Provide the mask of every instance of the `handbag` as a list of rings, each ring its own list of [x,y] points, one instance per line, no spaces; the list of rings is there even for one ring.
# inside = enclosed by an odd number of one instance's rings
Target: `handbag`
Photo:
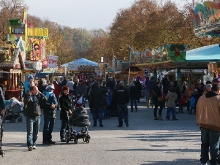
[[[163,96],[159,96],[159,97],[156,95],[154,91],[152,91],[155,96],[157,96],[158,100],[158,102],[164,102],[165,100]]]

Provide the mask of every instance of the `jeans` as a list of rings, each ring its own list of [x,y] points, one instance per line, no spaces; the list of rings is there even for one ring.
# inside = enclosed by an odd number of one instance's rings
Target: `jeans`
[[[38,134],[40,126],[40,117],[26,117],[27,134],[27,147],[34,146],[36,146],[36,141],[38,137]]]
[[[146,92],[146,101],[148,101],[149,92],[147,88],[145,92]]]
[[[153,104],[155,105],[154,112],[154,117],[157,117],[157,111],[159,105],[160,107],[159,112],[159,116],[163,115],[162,114],[163,107],[163,103],[161,102],[157,102],[159,103]]]
[[[210,150],[210,157],[211,155],[210,165],[217,165],[217,160],[216,162],[219,147],[220,133],[217,131],[205,128],[201,128],[201,143],[202,141],[201,148],[201,157],[200,161],[205,164],[209,159],[209,148]]]
[[[103,108],[101,107],[99,108],[94,108],[93,107],[92,112],[94,123],[95,126],[97,123],[97,119],[99,119],[99,124],[102,124],[103,114]]]
[[[103,118],[105,119],[107,116],[107,112],[106,108],[103,108]]]
[[[125,105],[117,105],[118,113],[118,121],[120,126],[124,125],[123,124],[122,117],[122,112],[125,118],[124,122],[127,124],[128,124],[128,111],[127,104],[123,104]]]
[[[52,140],[52,134],[54,126],[55,120],[55,118],[52,118],[51,113],[52,112],[48,111],[44,110],[44,119],[43,134],[43,142],[48,141],[48,142]]]
[[[175,119],[176,117],[176,112],[175,107],[167,107],[167,113],[166,118],[169,119],[170,119],[170,113],[172,113],[172,118]]]
[[[111,105],[107,105],[107,117],[111,117]]]
[[[136,112],[137,110],[137,105],[136,98],[130,98],[131,108],[131,112],[133,112],[133,103],[135,107]]]
[[[67,129],[68,124],[68,120],[61,120],[61,124],[60,133],[60,139],[63,139],[65,134],[66,129]]]

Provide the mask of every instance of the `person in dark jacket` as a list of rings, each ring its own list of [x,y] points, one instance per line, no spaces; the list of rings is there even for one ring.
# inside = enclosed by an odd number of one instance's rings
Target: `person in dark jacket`
[[[52,84],[49,84],[46,88],[44,92],[44,94],[47,98],[48,102],[47,100],[46,106],[45,106],[43,111],[44,117],[43,135],[43,144],[55,144],[54,140],[53,142],[52,139],[52,134],[54,126],[56,115],[56,108],[58,104],[57,101],[55,94],[53,92],[55,88],[54,87]]]
[[[46,104],[47,100],[46,96],[39,92],[38,87],[34,86],[31,86],[28,94],[25,95],[24,102],[24,113],[26,117],[27,131],[27,146],[29,151],[32,151],[32,149],[36,149],[36,143],[40,126],[41,107],[42,106],[45,104]]]
[[[148,92],[147,105],[149,108],[150,104],[152,97],[152,90],[155,85],[155,78],[152,76],[150,80],[147,84],[147,88],[146,86],[147,90],[148,88]]]
[[[140,98],[141,94],[142,86],[140,82],[140,78],[139,75],[136,79],[136,81],[134,81],[134,83],[137,89],[137,98],[136,98],[140,104]]]
[[[41,93],[43,93],[44,92],[47,85],[44,83],[42,79],[39,79],[38,84],[38,88]]]
[[[69,94],[69,88],[67,86],[63,86],[62,89],[62,94],[60,98],[59,99],[60,109],[61,107],[60,118],[61,122],[60,135],[61,142],[65,142],[65,137],[64,139],[66,129],[68,122],[68,115],[73,113],[72,112],[71,109],[72,109],[71,105],[71,101],[68,94]]]
[[[96,127],[97,125],[97,117],[99,120],[99,126],[102,127],[103,127],[102,121],[103,119],[103,107],[102,109],[103,103],[102,92],[100,88],[100,82],[96,81],[93,85],[93,86],[90,91],[89,100],[89,107],[92,111],[93,119],[94,121],[93,126]]]
[[[134,103],[136,113],[137,111],[137,102],[136,102],[138,95],[138,91],[134,83],[131,83],[130,92],[129,90],[130,94],[130,100],[131,108],[131,112],[133,112],[133,105]]]
[[[124,121],[127,127],[129,126],[128,119],[128,109],[127,104],[129,101],[129,93],[127,89],[127,88],[124,87],[124,84],[122,80],[119,84],[119,87],[115,90],[114,99],[115,99],[117,103],[118,115],[118,119],[119,125],[116,127],[122,127],[123,125],[122,117],[122,113],[123,113],[125,117],[125,121]]]
[[[161,83],[159,82],[158,81],[154,87],[153,86],[152,93],[152,102],[154,105],[155,106],[154,111],[154,120],[162,120],[162,116],[163,102],[159,102],[158,100],[159,99],[157,98],[162,96]],[[157,112],[158,106],[160,106],[159,113],[159,117],[157,117]]]

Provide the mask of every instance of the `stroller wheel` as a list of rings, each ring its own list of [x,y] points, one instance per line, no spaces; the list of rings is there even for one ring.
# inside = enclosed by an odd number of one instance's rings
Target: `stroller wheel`
[[[5,154],[5,152],[3,150],[0,150],[0,156],[1,154],[3,158]]]
[[[17,122],[21,123],[23,121],[22,117],[18,117],[17,120]]]
[[[66,133],[65,135],[65,139],[66,143],[69,143],[69,139],[70,141],[69,137],[69,133]]]
[[[74,139],[74,143],[77,144],[78,142],[78,138],[76,136]]]
[[[13,118],[12,117],[9,121],[12,123],[15,123],[17,121]]]

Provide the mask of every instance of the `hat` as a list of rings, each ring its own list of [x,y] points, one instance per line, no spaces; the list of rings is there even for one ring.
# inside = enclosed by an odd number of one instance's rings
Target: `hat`
[[[50,91],[55,89],[53,85],[48,85],[46,88],[47,91]]]
[[[29,80],[34,79],[34,76],[30,74],[29,76],[28,74],[28,81],[31,81]]]

